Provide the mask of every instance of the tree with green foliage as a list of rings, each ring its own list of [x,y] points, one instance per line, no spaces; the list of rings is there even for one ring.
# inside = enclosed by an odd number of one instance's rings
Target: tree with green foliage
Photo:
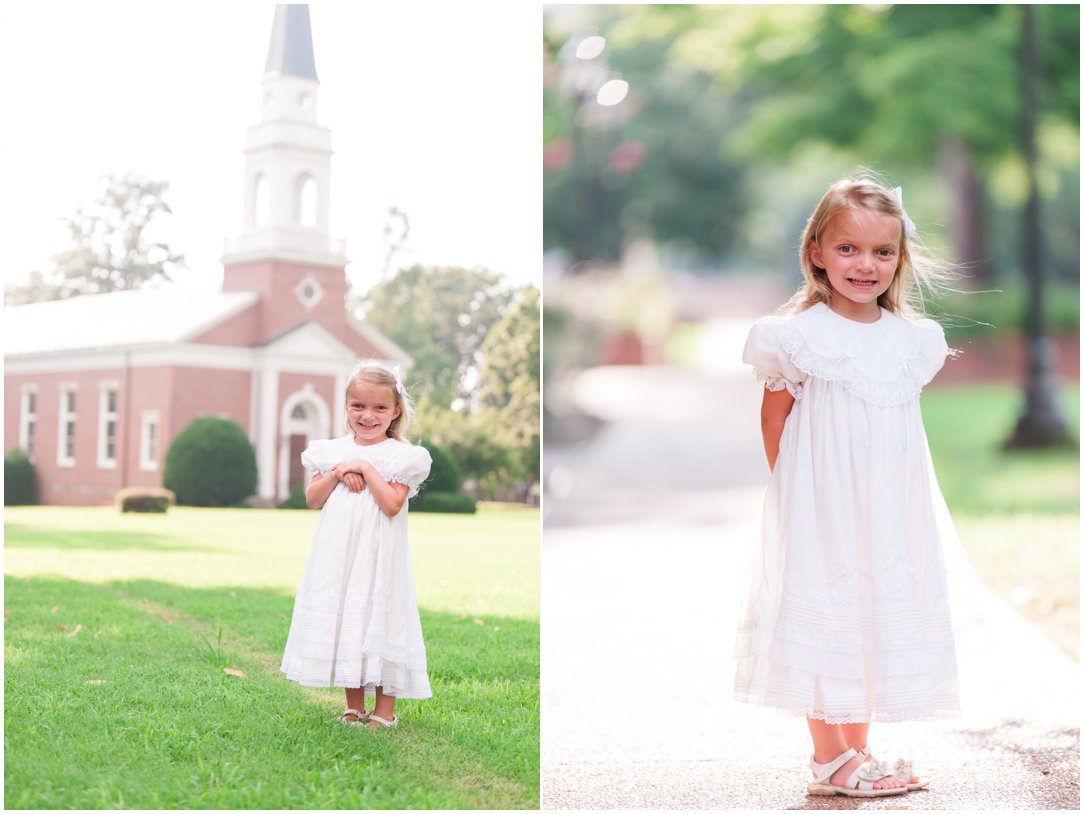
[[[533,286],[526,286],[517,292],[516,300],[487,336],[481,351],[484,359],[478,392],[479,411],[491,427],[495,440],[510,451],[520,476],[530,486],[538,482],[540,466],[540,369],[541,360],[540,292]]]
[[[546,60],[543,95],[544,106],[543,240],[545,249],[570,248],[573,261],[617,261],[630,236],[646,236],[692,264],[715,263],[741,240],[741,220],[746,204],[744,163],[728,157],[719,147],[720,135],[735,127],[737,110],[704,71],[668,60],[668,54],[681,25],[659,26],[651,32],[628,27],[640,12],[623,6],[591,6],[592,21],[608,40],[607,66],[630,84],[629,97],[604,116],[586,115],[600,110],[593,102],[567,93],[571,74],[583,68],[562,49],[568,34],[546,27]],[[663,17],[689,17],[683,7],[668,7]],[[577,247],[579,231],[587,236],[586,246]],[[554,6],[551,14],[576,13]]]
[[[546,247],[568,246],[575,153],[589,128],[574,124],[575,106],[559,92],[563,68],[557,57],[565,40],[588,23],[607,39],[609,65],[629,82],[628,115],[607,136],[614,145],[636,140],[646,148],[643,162],[623,178],[600,177],[616,199],[599,215],[602,233],[614,232],[607,254],[633,229],[649,233],[659,244],[684,245],[707,259],[742,250],[747,236],[757,234],[755,196],[761,194],[767,175],[786,178],[799,152],[821,144],[852,157],[850,164],[925,175],[938,171],[955,200],[953,237],[957,260],[978,269],[994,255],[988,241],[1000,232],[991,221],[989,184],[995,174],[1003,188],[1020,175],[1018,54],[1021,8],[1013,5],[650,5],[547,8],[544,106]],[[1075,143],[1079,115],[1079,7],[1074,5],[1036,6],[1042,57],[1041,140],[1046,144]],[[1075,264],[1078,172],[1077,147],[1061,166],[1047,168],[1045,194],[1063,199],[1067,206],[1053,207],[1046,227],[1064,263]]]
[[[167,243],[154,236],[162,217],[172,214],[165,198],[169,182],[151,180],[134,173],[102,177],[101,194],[97,201],[80,209],[67,222],[70,239],[70,246],[54,258],[55,268],[47,274],[34,271],[23,285],[6,287],[5,303],[11,305],[66,298],[86,294],[95,294],[138,289],[147,284],[172,280],[172,273],[184,264],[183,256],[173,252]]]
[[[416,265],[400,271],[388,280],[377,284],[362,297],[354,297],[349,307],[363,312],[365,320],[393,340],[414,358],[415,364],[410,374],[413,391],[446,408],[472,400],[472,380],[481,361],[481,348],[490,327],[500,319],[512,296],[501,276],[493,272],[455,267],[432,267]]]

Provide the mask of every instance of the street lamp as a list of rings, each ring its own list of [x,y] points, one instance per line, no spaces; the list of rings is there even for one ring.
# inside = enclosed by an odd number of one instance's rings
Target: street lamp
[[[607,134],[618,120],[617,108],[628,95],[628,83],[609,67],[607,41],[592,28],[583,30],[569,39],[558,52],[557,60],[561,68],[560,86],[563,94],[572,99],[574,104],[570,222],[572,264],[574,268],[581,263],[599,258],[606,253],[601,239],[606,221],[607,204],[602,176],[606,163]]]

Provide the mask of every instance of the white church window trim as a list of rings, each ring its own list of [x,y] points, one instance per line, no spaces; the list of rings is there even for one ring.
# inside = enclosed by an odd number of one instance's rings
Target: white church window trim
[[[160,413],[156,411],[144,411],[141,415],[140,448],[140,470],[145,471],[157,471],[159,467],[158,463],[160,442]]]
[[[57,465],[61,467],[70,468],[75,466],[76,394],[77,390],[74,384],[61,384],[59,389],[58,429],[57,450]]]
[[[324,294],[323,288],[310,272],[300,281],[295,289],[295,293],[299,300],[306,308],[310,309],[320,302]]]
[[[19,447],[25,451],[32,463],[35,459],[36,447],[37,413],[37,385],[24,385],[21,390],[20,403]]]
[[[114,382],[101,382],[99,387],[98,433],[97,454],[97,467],[103,469],[115,469],[117,465],[117,452],[119,431],[118,410],[118,385]]]

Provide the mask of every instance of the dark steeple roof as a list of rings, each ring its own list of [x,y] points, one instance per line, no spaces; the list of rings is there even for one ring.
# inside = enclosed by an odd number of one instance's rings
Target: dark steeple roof
[[[308,4],[277,4],[276,8],[272,33],[265,70],[268,74],[291,75],[318,80],[315,67]]]

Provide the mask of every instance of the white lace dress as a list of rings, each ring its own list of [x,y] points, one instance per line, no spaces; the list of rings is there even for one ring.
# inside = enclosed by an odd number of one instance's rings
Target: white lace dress
[[[354,494],[341,482],[333,490],[321,510],[312,548],[299,585],[281,668],[287,678],[309,687],[365,687],[369,694],[379,686],[388,694],[401,698],[431,698],[424,645],[412,573],[407,534],[408,506],[391,518],[378,507],[369,489]],[[312,443],[301,456],[308,475],[325,474],[337,463],[360,458],[370,461],[386,481],[408,484],[411,497],[428,475],[432,461],[427,449],[391,439],[369,446],[359,445],[349,436]]]
[[[762,538],[750,559],[750,573],[736,645],[735,699],[838,723],[935,719],[959,715],[956,638],[980,623],[970,570],[933,472],[919,406],[919,393],[942,366],[948,352],[942,328],[934,320],[907,321],[882,309],[879,321],[869,324],[850,321],[820,303],[792,317],[763,317],[750,331],[743,358],[769,390],[788,389],[796,400],[784,426],[776,466],[769,480],[764,505]]]

